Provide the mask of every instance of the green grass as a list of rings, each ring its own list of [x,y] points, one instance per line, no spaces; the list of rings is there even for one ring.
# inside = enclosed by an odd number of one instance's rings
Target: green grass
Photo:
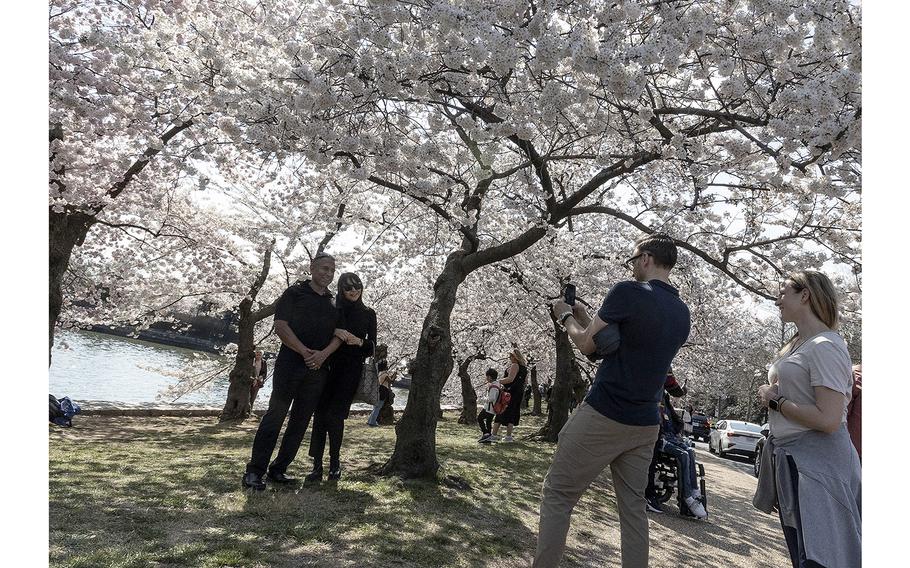
[[[395,444],[393,427],[369,429],[358,416],[348,422],[342,458],[343,478],[339,483],[272,489],[257,493],[241,491],[240,480],[251,447],[256,421],[237,427],[220,427],[211,419],[78,417],[72,430],[50,429],[50,565],[63,567],[220,566],[452,566],[509,565],[532,554],[536,541],[540,486],[555,447],[548,443],[521,441],[489,447],[476,444],[478,429],[457,424],[450,412],[439,424],[436,438],[441,477],[452,475],[466,479],[471,489],[456,489],[447,485],[374,476],[367,467],[386,460]],[[306,439],[289,473],[302,476],[309,468]],[[526,416],[516,434],[521,438],[541,426],[540,419]],[[606,506],[600,492],[588,492],[583,500],[598,499],[593,513]]]

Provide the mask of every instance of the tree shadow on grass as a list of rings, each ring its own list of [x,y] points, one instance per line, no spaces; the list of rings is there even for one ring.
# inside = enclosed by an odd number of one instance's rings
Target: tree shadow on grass
[[[148,566],[363,566],[367,565],[426,566],[482,565],[492,558],[509,558],[534,549],[534,534],[521,520],[531,506],[538,507],[539,490],[517,492],[510,498],[490,493],[491,487],[509,486],[507,474],[515,457],[534,459],[537,450],[522,449],[518,444],[490,455],[476,454],[476,447],[440,448],[445,471],[458,477],[468,472],[469,491],[439,484],[377,477],[368,472],[366,464],[387,459],[394,442],[394,433],[355,428],[342,458],[344,477],[338,484],[269,489],[262,493],[241,491],[240,479],[255,427],[227,428],[194,420],[169,419],[160,425],[133,418],[127,423],[109,420],[73,433],[70,448],[65,440],[51,451],[50,462],[51,563],[67,566],[125,565]],[[295,467],[301,467],[302,448]]]

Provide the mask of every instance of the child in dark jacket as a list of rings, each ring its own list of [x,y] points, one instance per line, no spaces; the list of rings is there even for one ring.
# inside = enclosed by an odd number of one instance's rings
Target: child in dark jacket
[[[497,402],[501,389],[501,385],[497,382],[498,374],[494,368],[489,368],[486,372],[485,377],[487,384],[487,393],[485,405],[478,415],[478,421],[482,434],[478,441],[480,443],[490,443],[492,440],[492,422],[495,415],[493,411],[493,405]]]

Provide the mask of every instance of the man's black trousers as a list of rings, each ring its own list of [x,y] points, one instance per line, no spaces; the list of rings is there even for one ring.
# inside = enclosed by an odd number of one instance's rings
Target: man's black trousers
[[[253,444],[251,461],[247,465],[247,472],[253,472],[259,475],[265,474],[268,462],[275,447],[281,427],[290,410],[290,415],[277,456],[268,467],[268,471],[273,474],[284,474],[294,459],[327,382],[327,368],[317,370],[305,368],[290,376],[276,372],[268,408],[259,425]]]

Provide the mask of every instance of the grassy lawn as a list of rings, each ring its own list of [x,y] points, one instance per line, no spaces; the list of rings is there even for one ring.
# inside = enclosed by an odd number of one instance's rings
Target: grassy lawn
[[[437,430],[438,455],[442,465],[440,476],[459,476],[468,482],[470,489],[376,476],[367,467],[388,457],[394,445],[393,427],[367,428],[361,416],[349,420],[342,458],[343,479],[336,484],[274,488],[258,493],[241,491],[240,481],[258,420],[230,429],[216,425],[213,418],[145,418],[77,417],[73,430],[50,428],[50,565],[63,567],[230,566],[507,566],[529,558],[535,548],[540,487],[554,448],[551,444],[521,441],[487,447],[476,443],[477,429],[457,424],[453,414],[448,412]],[[589,491],[583,499],[592,521],[614,507],[601,491]],[[306,438],[289,474],[302,476],[310,469]],[[525,416],[517,433],[521,437],[538,429],[540,419]],[[567,565],[583,565],[584,555],[574,555],[570,541]],[[582,540],[591,535],[582,521],[573,524]]]

